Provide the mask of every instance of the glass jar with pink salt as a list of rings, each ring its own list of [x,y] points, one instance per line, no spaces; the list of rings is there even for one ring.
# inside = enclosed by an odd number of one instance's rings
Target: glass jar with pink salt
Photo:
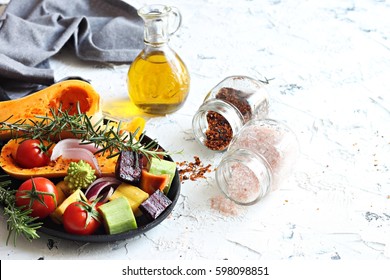
[[[192,124],[194,134],[199,143],[211,150],[218,151],[225,151],[233,138],[239,131],[249,120],[267,117],[269,104],[267,91],[266,93],[264,82],[245,76],[230,76],[223,80],[213,88],[206,96],[203,102],[193,117]]]
[[[236,203],[242,205],[252,205],[260,200],[271,191],[276,189],[291,173],[294,162],[298,156],[299,147],[297,139],[292,130],[282,123],[275,120],[267,119],[252,120],[245,124],[238,134],[234,137],[216,170],[216,183],[225,195]]]

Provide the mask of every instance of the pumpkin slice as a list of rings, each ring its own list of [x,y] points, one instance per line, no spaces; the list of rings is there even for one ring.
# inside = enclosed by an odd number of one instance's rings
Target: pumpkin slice
[[[28,169],[18,166],[15,160],[14,161],[14,156],[19,145],[17,140],[11,140],[3,146],[1,151],[0,158],[0,167],[8,174],[13,177],[17,179],[25,180],[33,177],[42,176],[48,178],[58,178],[66,176],[69,163],[72,161],[70,160],[65,160],[60,157],[54,162],[52,162],[47,166]],[[115,177],[115,170],[116,162],[118,157],[114,157],[109,159],[106,158],[106,155],[96,155],[97,160],[101,171],[101,176],[106,176]]]
[[[142,172],[140,184],[140,188],[144,191],[150,195],[151,195],[157,190],[163,191],[167,186],[169,183],[170,178],[168,174],[155,175],[143,169]]]
[[[64,111],[68,111],[71,115],[77,113],[77,105],[79,103],[80,111],[98,120],[102,117],[100,100],[100,96],[89,83],[78,80],[67,80],[55,84],[37,92],[31,94],[19,99],[0,102],[0,121],[6,121],[10,123],[22,120],[26,120],[27,124],[31,120],[37,120],[36,116],[51,116],[51,112],[50,109],[56,109],[60,108]],[[11,139],[11,134],[7,131],[0,131],[0,140]]]

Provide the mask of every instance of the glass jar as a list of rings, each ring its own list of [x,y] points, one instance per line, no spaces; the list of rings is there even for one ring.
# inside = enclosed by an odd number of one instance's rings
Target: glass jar
[[[181,25],[182,18],[178,8],[157,4],[146,6],[138,10],[138,13],[145,23],[144,36],[145,47],[135,59],[129,68],[127,81],[129,96],[133,104],[145,113],[157,115],[161,115],[171,113],[181,108],[188,96],[190,84],[190,77],[187,67],[179,56],[169,45],[169,37],[175,33]]]
[[[299,147],[297,139],[294,133],[285,125],[280,122],[269,119],[258,119],[249,121],[232,140],[227,151],[223,156],[216,170],[216,182],[218,186],[228,198],[241,205],[250,205],[257,202],[271,191],[276,189],[290,174],[292,170],[293,164],[298,155]]]
[[[195,114],[192,121],[192,126],[195,137],[199,143],[214,151],[222,151],[226,150],[231,140],[245,124],[252,119],[260,119],[267,116],[269,104],[268,97],[264,87],[264,83],[246,76],[231,76],[226,78],[217,85],[208,93],[203,102]]]

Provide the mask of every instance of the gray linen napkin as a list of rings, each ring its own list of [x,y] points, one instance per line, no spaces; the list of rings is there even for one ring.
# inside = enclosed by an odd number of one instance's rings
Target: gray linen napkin
[[[138,16],[135,8],[120,0],[11,0],[0,19],[0,100],[12,99],[20,97],[54,83],[54,70],[50,68],[49,59],[65,46],[72,47],[76,56],[83,60],[114,63],[131,63],[143,47],[143,20]]]

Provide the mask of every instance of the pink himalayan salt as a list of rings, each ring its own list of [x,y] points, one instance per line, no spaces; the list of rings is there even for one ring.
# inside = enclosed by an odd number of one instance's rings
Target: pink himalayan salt
[[[211,208],[218,211],[222,214],[226,215],[227,216],[233,216],[238,215],[239,212],[238,205],[231,200],[222,195],[218,195],[218,196],[212,198],[211,201]]]
[[[238,163],[231,166],[231,175],[230,179],[226,188],[226,193],[229,197],[235,201],[242,203],[248,203],[252,202],[257,199],[261,191],[261,186],[259,181],[255,174],[247,167]]]
[[[254,203],[268,192],[277,188],[283,178],[291,172],[292,162],[296,156],[299,148],[297,140],[294,134],[285,126],[273,120],[258,120],[251,122],[244,126],[240,132],[235,138],[229,147],[227,155],[223,158],[220,166],[217,170],[217,182],[222,190],[231,200],[223,197],[212,199],[212,208],[216,209],[223,213],[235,213],[237,207],[234,202],[247,205]],[[262,160],[257,160],[256,154],[261,155],[266,162],[263,166]]]
[[[236,147],[239,148],[248,148],[262,155],[267,161],[271,168],[275,171],[280,167],[281,159],[280,153],[277,148],[282,141],[283,135],[280,131],[276,131],[272,129],[265,127],[252,127],[249,131],[249,129],[242,134],[240,138],[237,139],[232,148]]]

